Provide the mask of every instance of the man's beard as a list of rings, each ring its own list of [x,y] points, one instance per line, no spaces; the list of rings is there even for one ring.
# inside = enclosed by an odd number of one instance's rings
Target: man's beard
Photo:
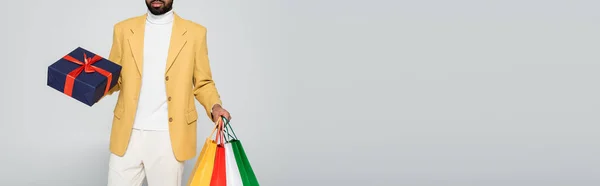
[[[162,0],[154,0],[148,3],[146,0],[146,4],[148,9],[152,14],[156,15],[160,15],[164,14],[172,9],[172,5],[173,1],[170,2],[172,3],[167,4]],[[155,1],[162,2],[164,6],[157,8],[152,7],[152,2],[157,2]]]

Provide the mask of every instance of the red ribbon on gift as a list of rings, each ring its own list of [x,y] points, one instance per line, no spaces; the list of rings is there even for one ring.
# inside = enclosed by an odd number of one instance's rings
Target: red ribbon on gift
[[[92,65],[104,58],[97,55],[88,58],[85,52],[84,55],[84,62],[81,61],[69,55],[64,56],[63,59],[67,60],[67,61],[81,65],[81,66],[75,69],[67,74],[64,89],[64,93],[68,95],[68,96],[72,96],[72,93],[75,79],[79,75],[84,71],[87,73],[97,72],[106,77],[107,77],[107,82],[105,90],[105,95],[109,90],[112,79],[112,73],[101,68]]]

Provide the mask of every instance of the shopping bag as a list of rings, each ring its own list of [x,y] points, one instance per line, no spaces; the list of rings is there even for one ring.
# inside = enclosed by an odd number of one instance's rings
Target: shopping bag
[[[232,144],[228,142],[228,143],[225,144],[226,169],[227,181],[227,186],[244,186],[242,180],[239,169],[238,168],[237,163],[234,152],[233,153],[233,148]]]
[[[233,151],[233,147],[231,143],[228,142],[233,139],[233,137],[229,132],[225,132],[224,135],[226,139],[225,147],[226,169],[227,186],[244,186],[240,174],[235,157],[235,155]]]
[[[217,142],[216,153],[214,161],[214,165],[213,170],[210,186],[227,186],[226,179],[226,168],[225,151],[224,147],[225,141],[224,143],[223,128],[223,123],[222,121],[218,121],[218,125],[219,129],[217,133],[217,139],[216,137]]]
[[[214,163],[216,152],[217,145],[216,141],[211,139],[213,135],[219,128],[219,126],[215,126],[209,137],[206,138],[205,142],[203,147],[188,181],[187,186],[210,186],[213,171]]]
[[[226,133],[230,136],[232,136],[232,139],[228,141],[229,146],[230,145],[234,155],[235,161],[237,165],[238,171],[243,184],[243,186],[259,186],[257,178],[252,168],[248,158],[244,150],[240,140],[237,137],[231,126],[227,120],[223,119],[225,121]]]

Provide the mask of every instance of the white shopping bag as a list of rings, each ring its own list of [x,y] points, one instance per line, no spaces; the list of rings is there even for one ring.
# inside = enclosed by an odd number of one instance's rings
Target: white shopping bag
[[[243,184],[237,164],[232,145],[231,143],[226,143],[225,145],[225,149],[226,169],[226,185],[229,186],[243,186]]]

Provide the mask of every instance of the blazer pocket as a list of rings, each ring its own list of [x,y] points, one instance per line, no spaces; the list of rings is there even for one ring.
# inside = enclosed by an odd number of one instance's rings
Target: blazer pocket
[[[198,114],[196,110],[191,110],[186,113],[186,120],[188,125],[191,124],[195,123],[196,122],[198,118]]]

